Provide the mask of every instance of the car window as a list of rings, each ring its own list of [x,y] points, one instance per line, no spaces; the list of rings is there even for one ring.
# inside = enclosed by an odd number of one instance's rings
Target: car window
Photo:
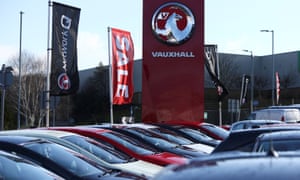
[[[177,144],[170,142],[164,139],[163,139],[155,133],[150,132],[145,130],[141,128],[129,128],[126,130],[136,135],[145,140],[158,147],[163,148],[174,148],[178,146]]]
[[[13,156],[9,156],[1,155],[0,158],[0,179],[32,179],[33,177],[36,179],[51,180],[58,179],[62,179],[64,178],[60,178],[47,170],[40,167],[31,163],[28,161],[21,158],[18,158]]]
[[[225,138],[229,135],[229,132],[226,130],[222,128],[212,125],[206,124],[201,125],[202,127],[210,131],[215,133],[216,134],[220,137]]]
[[[245,129],[244,124],[243,123],[239,123],[234,125],[231,127],[231,130],[236,130]]]
[[[194,139],[205,140],[214,140],[214,139],[210,137],[203,133],[202,133],[199,131],[189,128],[180,128],[179,130],[191,136],[192,137],[196,138]]]
[[[288,120],[297,120],[298,122],[299,118],[299,112],[297,111],[286,111],[286,116],[285,120],[287,121]]]
[[[149,129],[157,133],[158,133],[169,140],[175,143],[182,145],[186,145],[193,144],[193,142],[181,136],[174,132],[167,129],[156,127],[158,128],[151,128]]]
[[[61,166],[63,167],[70,172],[79,176],[82,177],[94,174],[104,174],[105,172],[100,169],[97,168],[83,159],[83,157],[75,155],[65,148],[64,147],[57,144],[51,143],[44,141],[38,142],[34,141],[36,142],[27,143],[23,145],[27,148],[32,150],[42,155],[43,156],[48,158],[57,163]]]
[[[77,145],[95,155],[101,159],[107,162],[112,163],[122,163],[129,162],[127,161],[131,158],[129,156],[121,152],[104,145],[101,144],[93,140],[87,138],[83,138],[79,136],[66,136],[62,138]]]
[[[102,135],[113,140],[118,143],[121,144],[131,150],[138,154],[147,155],[151,154],[155,154],[156,150],[148,146],[144,145],[140,142],[133,139],[125,136],[121,134],[113,132],[108,132],[100,134]]]
[[[256,150],[256,151],[261,152],[267,152],[269,151],[271,146],[277,151],[291,151],[300,150],[300,140],[273,140],[271,141],[264,141],[259,144]]]

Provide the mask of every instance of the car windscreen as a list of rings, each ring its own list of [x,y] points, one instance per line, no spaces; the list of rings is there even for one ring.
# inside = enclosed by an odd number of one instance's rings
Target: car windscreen
[[[58,164],[68,171],[80,177],[91,176],[89,175],[98,174],[104,174],[106,173],[105,169],[102,169],[98,168],[84,159],[84,157],[72,152],[66,148],[57,144],[46,142],[48,141],[36,141],[28,143],[27,143],[23,145],[25,147],[33,151],[34,151]]]
[[[179,131],[181,131],[191,136],[191,137],[195,137],[193,138],[201,140],[205,141],[206,140],[213,141],[214,139],[201,132],[194,129],[188,128],[183,128],[185,127],[179,129]]]
[[[158,147],[163,148],[175,148],[179,145],[171,142],[168,142],[170,141],[164,139],[160,136],[155,133],[150,132],[141,128],[127,128],[126,130],[136,135],[142,139],[143,139]]]
[[[106,132],[101,134],[102,135],[115,141],[138,154],[145,155],[155,154],[157,151],[150,147],[145,145],[142,143],[132,138],[130,138],[126,136],[119,133],[113,132]]]
[[[206,125],[201,125],[203,128],[215,133],[216,134],[220,137],[224,138],[224,140],[227,136],[228,138],[229,133],[228,131],[224,129],[217,126],[210,125],[208,124],[204,124]]]
[[[159,134],[172,142],[182,145],[186,145],[193,144],[193,142],[181,136],[174,132],[167,129],[156,127],[154,128],[150,128],[149,130],[153,131]]]
[[[98,142],[91,139],[85,138],[78,136],[73,135],[71,136],[66,136],[62,138],[77,145],[95,155],[106,162],[114,164],[115,163],[122,163],[129,162],[127,161],[131,158],[129,156],[123,153],[105,145],[98,143]]]
[[[12,156],[7,156],[3,154],[1,154],[0,159],[0,179],[31,179],[34,177],[35,179],[52,180],[56,180],[63,179],[47,170],[28,161],[24,159],[18,157]]]

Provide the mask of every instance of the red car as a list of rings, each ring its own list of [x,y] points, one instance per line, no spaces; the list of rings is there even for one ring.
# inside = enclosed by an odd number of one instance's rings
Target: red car
[[[168,124],[173,124],[182,125],[198,129],[198,130],[207,135],[215,139],[219,140],[223,140],[228,137],[229,133],[229,131],[222,128],[213,124],[202,122],[183,121],[182,121],[168,121],[163,123]]]
[[[187,162],[187,158],[174,154],[167,152],[158,152],[154,149],[130,137],[120,133],[107,129],[96,128],[80,127],[51,127],[47,129],[67,131],[75,133],[92,138],[98,141],[109,145],[129,155],[138,159],[153,163],[155,164],[164,166],[172,164],[183,164]]]

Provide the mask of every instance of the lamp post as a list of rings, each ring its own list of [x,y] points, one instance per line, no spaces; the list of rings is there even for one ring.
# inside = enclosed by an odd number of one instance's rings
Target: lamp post
[[[0,72],[1,76],[0,81],[0,86],[2,90],[1,103],[1,116],[0,129],[1,131],[4,130],[4,113],[5,107],[4,109],[5,104],[5,100],[6,88],[12,84],[12,77],[13,79],[12,71],[13,71],[12,67],[6,67],[5,64],[3,64]]]
[[[271,32],[272,36],[272,104],[274,107],[275,101],[274,95],[275,89],[275,71],[274,56],[274,30],[259,30],[262,32]]]
[[[250,79],[251,85],[251,95],[250,106],[250,110],[251,114],[253,111],[253,107],[254,91],[254,59],[253,52],[249,50],[242,50],[245,52],[249,52],[251,55],[251,62],[252,60],[251,65],[251,81]]]

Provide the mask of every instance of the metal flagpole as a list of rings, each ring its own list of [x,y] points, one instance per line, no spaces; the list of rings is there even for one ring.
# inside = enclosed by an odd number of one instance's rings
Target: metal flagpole
[[[114,121],[113,118],[113,90],[112,75],[112,71],[111,54],[111,41],[110,43],[111,37],[111,29],[112,28],[108,27],[108,47],[109,63],[109,84],[110,100],[110,121],[112,125]]]
[[[47,76],[46,93],[46,97],[45,102],[46,108],[45,106],[46,112],[46,127],[49,127],[49,119],[50,95],[50,67],[51,69],[50,60],[51,53],[50,36],[51,31],[50,28],[50,17],[52,2],[50,1],[48,1],[48,31],[47,48]]]
[[[21,53],[22,47],[22,20],[22,15],[25,13],[21,11],[20,12],[20,36],[19,51],[19,83],[18,98],[18,115],[17,120],[18,118],[18,123],[17,128],[20,129],[20,123],[21,119],[20,110],[21,108],[20,107],[21,91],[21,57],[22,51]],[[27,124],[26,125],[27,127]]]
[[[217,65],[217,69],[218,73],[217,71],[218,77],[216,78],[220,79],[220,74],[219,59],[219,55],[218,50],[216,45],[215,47],[216,59]],[[219,126],[221,127],[223,123],[222,120],[222,101],[219,101]]]

